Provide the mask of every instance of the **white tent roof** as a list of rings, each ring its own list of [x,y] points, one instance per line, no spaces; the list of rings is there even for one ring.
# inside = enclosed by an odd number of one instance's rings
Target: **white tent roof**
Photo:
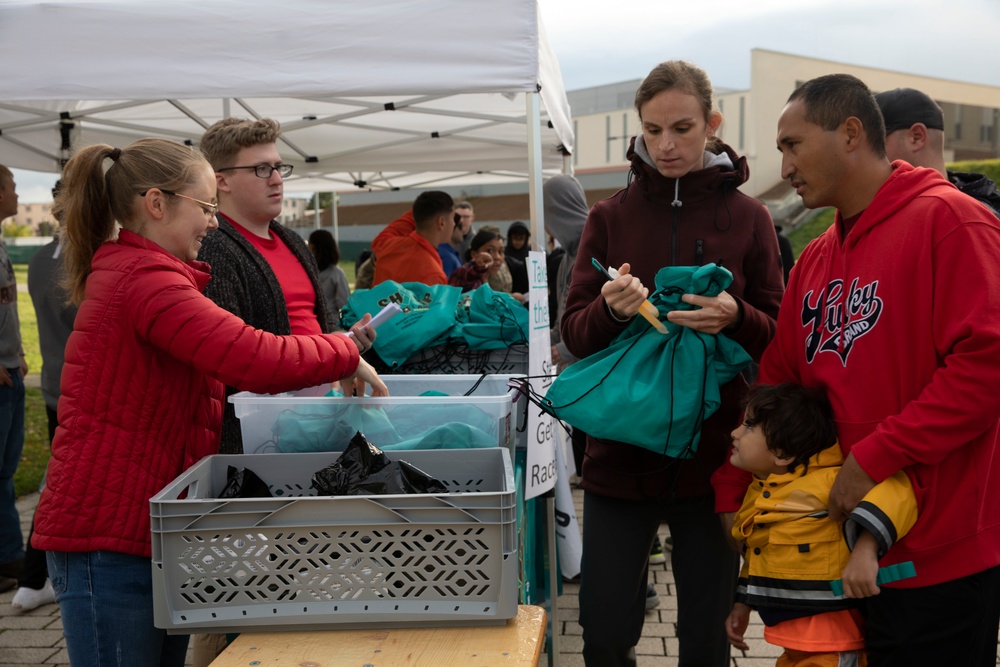
[[[141,136],[162,136],[196,144],[205,127],[226,116],[270,116],[281,122],[285,138],[278,150],[296,168],[287,190],[355,190],[361,182],[367,188],[441,187],[527,178],[529,170],[526,93],[541,91],[540,139],[543,168],[557,172],[574,143],[570,115],[557,63],[545,41],[535,0],[368,0],[362,3],[327,0],[174,0],[0,0],[0,62],[5,63],[0,88],[0,163],[17,168],[56,172],[73,148],[99,142],[122,146]]]

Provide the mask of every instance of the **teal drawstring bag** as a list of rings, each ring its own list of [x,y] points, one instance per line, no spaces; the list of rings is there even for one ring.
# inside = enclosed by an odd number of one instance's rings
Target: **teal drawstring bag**
[[[698,445],[703,421],[716,411],[721,403],[720,388],[743,370],[752,360],[740,345],[721,334],[711,335],[666,322],[666,314],[673,310],[687,310],[697,308],[680,300],[684,293],[715,297],[732,283],[732,273],[718,265],[710,264],[700,267],[664,267],[655,277],[656,288],[650,299],[668,329],[668,335],[661,334],[639,315],[607,348],[567,367],[555,380],[540,403],[543,410],[597,438],[626,442],[677,459],[693,459]]]
[[[494,291],[488,284],[484,284],[473,290],[468,309],[468,321],[461,326],[461,334],[469,348],[473,350],[484,350],[505,349],[515,344],[528,342],[528,309],[507,293]]]
[[[374,350],[387,365],[395,367],[403,363],[415,353],[425,348],[443,344],[449,340],[456,325],[456,310],[461,294],[461,288],[448,285],[428,285],[412,282],[399,284],[393,281],[386,281],[366,290],[355,290],[342,311],[342,326],[348,328],[363,317],[365,313],[377,313],[390,302],[396,302],[403,311],[380,326],[373,346]]]

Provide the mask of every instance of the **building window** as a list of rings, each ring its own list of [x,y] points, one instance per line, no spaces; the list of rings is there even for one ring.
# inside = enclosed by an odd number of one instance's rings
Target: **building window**
[[[980,143],[988,144],[992,143],[993,133],[993,125],[982,125],[980,135]]]

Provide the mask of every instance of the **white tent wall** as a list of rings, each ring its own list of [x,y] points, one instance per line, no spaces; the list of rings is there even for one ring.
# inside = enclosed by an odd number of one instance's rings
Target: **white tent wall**
[[[432,187],[444,189],[474,184],[520,181],[563,170],[563,155],[573,150],[572,124],[557,62],[546,43],[535,0],[376,0],[365,3],[295,0],[278,5],[260,0],[181,0],[170,4],[154,0],[0,0],[0,62],[9,63],[0,79],[0,164],[25,169],[55,172],[75,148],[99,142],[122,146],[142,136],[161,136],[196,145],[205,128],[224,116],[271,117],[281,122],[284,136],[278,151],[296,170],[285,186],[290,191],[346,191]],[[537,118],[529,118],[532,97],[538,94],[542,102]],[[544,240],[541,220],[532,220],[534,239]],[[531,142],[538,142],[538,161],[532,161]]]

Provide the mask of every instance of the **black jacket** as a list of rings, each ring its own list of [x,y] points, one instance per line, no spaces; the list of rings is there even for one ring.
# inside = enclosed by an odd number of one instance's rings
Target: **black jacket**
[[[1000,192],[994,182],[982,174],[957,172],[947,170],[947,179],[952,183],[962,192],[980,201],[993,211],[994,215],[1000,218]]]
[[[278,335],[287,335],[291,333],[289,317],[283,291],[274,272],[264,257],[220,214],[218,228],[207,235],[197,258],[211,265],[211,279],[203,292],[218,305],[241,318],[250,326]],[[286,244],[303,266],[316,292],[315,312],[323,332],[328,333],[335,330],[333,314],[320,289],[317,265],[311,251],[299,235],[272,220],[270,224],[270,232]],[[235,392],[235,388],[227,387],[220,446],[220,454],[243,454],[240,425],[228,396]]]

